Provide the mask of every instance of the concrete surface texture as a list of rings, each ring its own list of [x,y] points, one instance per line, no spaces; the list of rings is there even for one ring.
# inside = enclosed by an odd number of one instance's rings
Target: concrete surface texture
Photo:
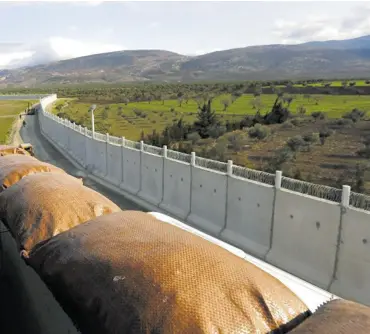
[[[336,294],[370,305],[370,272],[367,266],[370,243],[370,225],[362,222],[370,222],[370,212],[349,206],[350,191],[344,185],[341,204],[281,188],[281,172],[276,172],[275,186],[234,176],[232,162],[225,164],[195,157],[193,153],[188,162],[184,162],[184,155],[179,155],[177,159],[170,158],[169,150],[131,142],[118,138],[89,131],[47,112],[45,107],[57,99],[56,94],[41,99],[41,107],[38,117],[42,135],[59,152],[58,159],[69,160],[77,169],[86,170],[88,180],[94,180],[95,187],[106,187],[124,196],[145,209],[167,214],[207,233],[239,247],[246,252],[270,263],[328,291],[335,290]],[[348,233],[350,223],[356,228],[361,228],[361,233]],[[36,123],[29,126],[37,127]],[[356,218],[355,222],[350,218]],[[356,254],[355,260],[352,254]]]

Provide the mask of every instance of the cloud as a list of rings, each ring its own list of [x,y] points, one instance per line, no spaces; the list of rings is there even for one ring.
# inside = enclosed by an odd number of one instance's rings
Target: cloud
[[[370,34],[370,5],[365,4],[356,8],[346,16],[341,18],[335,18],[327,16],[311,16],[298,21],[294,20],[277,20],[275,23],[275,29],[274,34],[279,37],[281,42],[285,44],[291,44],[300,43],[308,41],[322,41],[326,40],[354,38]]]
[[[50,48],[55,51],[58,56],[62,59],[74,58],[88,55],[92,54],[110,52],[124,50],[124,46],[117,44],[111,44],[103,43],[88,41],[81,41],[60,37],[51,37],[48,42]]]
[[[156,28],[161,24],[159,22],[153,21],[155,22],[151,22],[149,25],[149,28],[153,28],[152,29]]]
[[[26,45],[17,43],[10,44],[0,43],[0,68],[10,68],[35,65],[66,59],[84,56],[92,54],[119,51],[125,49],[124,45],[115,44],[101,43],[94,41],[82,41],[61,37],[51,37],[45,41],[36,45]]]
[[[105,2],[103,1],[78,1],[68,0],[69,3],[74,6],[90,6],[95,7],[100,5]]]

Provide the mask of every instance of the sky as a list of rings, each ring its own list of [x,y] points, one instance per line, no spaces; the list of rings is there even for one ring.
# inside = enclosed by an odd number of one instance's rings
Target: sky
[[[15,1],[9,2],[0,0],[0,68],[10,68],[22,65],[36,64],[54,60],[65,59],[99,53],[129,49],[163,49],[187,55],[198,55],[219,50],[256,45],[283,43],[291,44],[314,40],[345,39],[370,34],[370,3],[351,1],[329,1],[325,2],[313,1],[282,2],[278,1],[244,2],[223,1],[215,2],[190,1],[112,2],[96,1],[74,2],[23,2]]]

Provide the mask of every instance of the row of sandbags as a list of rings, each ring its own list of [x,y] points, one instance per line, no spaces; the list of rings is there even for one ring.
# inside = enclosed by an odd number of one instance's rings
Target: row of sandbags
[[[369,333],[369,309],[357,304],[326,304],[317,315],[312,315],[305,304],[289,289],[273,276],[222,248],[198,236],[174,226],[160,221],[146,213],[135,211],[121,211],[117,205],[98,193],[84,186],[81,180],[66,174],[63,170],[32,157],[12,154],[0,158],[0,218],[9,229],[15,239],[24,259],[35,270],[82,333],[114,334],[119,333],[160,334],[234,333],[331,333],[332,328],[336,328],[336,333]],[[362,318],[356,324],[347,318],[353,315]],[[338,313],[338,307],[346,312]]]
[[[22,144],[18,146],[14,145],[0,145],[0,157],[3,156],[12,154],[27,155],[33,155],[32,145]],[[23,148],[25,145],[29,146],[30,152]]]

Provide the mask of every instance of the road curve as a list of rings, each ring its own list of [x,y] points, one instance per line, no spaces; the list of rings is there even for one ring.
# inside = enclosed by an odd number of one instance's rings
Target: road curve
[[[25,118],[26,125],[20,129],[20,134],[23,142],[32,144],[35,152],[35,157],[42,161],[50,163],[65,170],[68,173],[74,176],[78,176],[78,170],[59,152],[42,136],[40,129],[37,115],[27,115]],[[84,185],[100,193],[118,205],[123,210],[134,210],[147,211],[131,201],[103,186],[89,179],[84,179]]]

